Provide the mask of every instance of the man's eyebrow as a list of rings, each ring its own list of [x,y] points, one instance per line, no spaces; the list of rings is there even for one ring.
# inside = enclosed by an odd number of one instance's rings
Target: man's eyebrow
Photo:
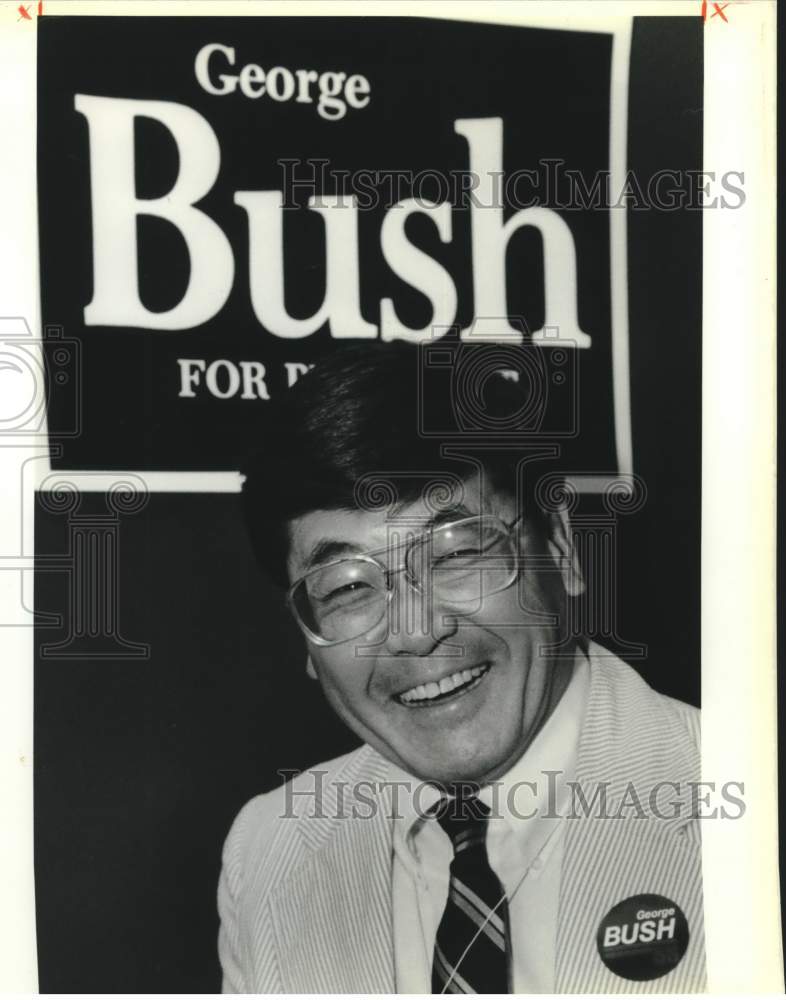
[[[423,523],[423,530],[465,518],[478,516],[477,512],[469,509],[463,503],[459,503],[454,506],[436,512],[433,516]]]
[[[335,539],[322,539],[311,549],[303,565],[306,570],[329,562],[343,555],[359,553],[363,551],[359,545],[347,541]]]
[[[363,554],[370,551],[384,552],[384,546],[371,549],[345,540],[327,538],[321,540],[315,544],[308,554],[303,564],[303,569],[307,571],[347,555]],[[435,513],[429,518],[416,525],[410,521],[406,522],[414,536],[437,526],[467,517],[477,516],[476,512],[472,511],[463,504],[459,503],[455,506],[443,509]],[[390,519],[390,524],[395,526],[397,519],[394,514]]]
[[[464,504],[459,502],[452,506],[444,508],[421,520],[414,520],[405,513],[409,505],[402,503],[398,504],[393,510],[388,520],[388,525],[395,528],[401,527],[407,529],[403,534],[407,534],[412,537],[449,523],[478,516],[478,511],[471,510]]]

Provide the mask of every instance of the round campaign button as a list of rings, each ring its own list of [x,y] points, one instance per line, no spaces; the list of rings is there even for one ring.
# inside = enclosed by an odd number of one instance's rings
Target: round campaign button
[[[664,896],[653,894],[643,894],[630,897],[615,905],[601,921],[597,935],[597,946],[602,961],[616,975],[627,980],[646,981],[661,977],[676,967],[686,951],[689,939],[689,929],[687,919],[678,905]]]

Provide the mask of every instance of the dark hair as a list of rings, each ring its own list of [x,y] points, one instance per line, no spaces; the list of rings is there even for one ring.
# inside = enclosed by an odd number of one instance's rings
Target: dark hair
[[[481,465],[495,489],[519,496],[529,516],[540,516],[532,497],[531,473],[520,485],[516,481],[521,448],[500,446],[493,429],[510,423],[510,416],[526,412],[525,387],[502,374],[492,346],[459,346],[463,365],[474,366],[476,390],[463,388],[466,400],[456,397],[455,365],[432,364],[422,347],[400,341],[389,343],[375,341],[356,346],[333,346],[332,352],[279,398],[265,405],[264,425],[260,430],[261,447],[243,464],[243,504],[249,533],[256,556],[278,583],[285,584],[289,521],[317,509],[369,509],[374,506],[375,484],[370,477],[379,473],[387,483],[376,491],[377,507],[389,506],[395,490],[395,502],[411,503],[423,495],[425,482],[451,475],[466,479]],[[480,406],[492,428],[485,435],[467,434],[467,422],[475,420]],[[456,445],[459,452],[476,458],[451,458],[442,452],[446,442]]]

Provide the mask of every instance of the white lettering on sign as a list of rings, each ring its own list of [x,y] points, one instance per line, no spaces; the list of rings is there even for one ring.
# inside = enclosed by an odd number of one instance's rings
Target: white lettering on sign
[[[188,106],[174,102],[113,98],[76,94],[74,107],[88,120],[93,249],[93,298],[84,311],[85,325],[165,330],[187,330],[213,319],[225,305],[235,280],[235,262],[231,245],[221,227],[197,203],[209,193],[220,173],[221,149],[208,120]],[[234,201],[248,216],[249,295],[258,322],[273,335],[286,339],[304,339],[326,325],[332,337],[431,340],[434,328],[451,327],[457,314],[458,300],[454,280],[445,268],[408,240],[404,227],[408,215],[421,211],[433,222],[443,244],[452,241],[451,204],[401,200],[388,209],[379,234],[381,251],[389,268],[429,300],[432,318],[421,328],[409,328],[401,321],[390,298],[380,301],[379,326],[361,315],[357,200],[338,195],[311,197],[306,210],[319,214],[324,228],[326,281],[322,305],[308,318],[291,317],[285,306],[284,230],[283,191],[236,191]],[[471,252],[474,319],[461,333],[463,340],[522,342],[522,331],[509,323],[505,273],[510,238],[520,228],[533,227],[542,237],[545,311],[543,328],[533,333],[534,341],[564,342],[565,346],[591,347],[591,339],[578,325],[576,245],[568,224],[552,209],[539,206],[522,209],[505,221],[493,197],[503,166],[503,122],[499,117],[454,120],[454,130],[467,141],[470,174],[479,182],[471,206]],[[190,259],[189,283],[178,305],[156,313],[142,304],[139,288],[138,216],[163,218],[182,234]],[[136,196],[134,126],[138,118],[152,119],[165,127],[178,152],[179,172],[173,187],[159,198],[141,199]],[[237,75],[208,75],[208,58],[218,52],[232,66],[234,51],[216,44],[201,51],[197,71],[217,94],[232,93],[237,85],[250,97],[262,92],[263,71],[252,63]],[[273,100],[286,100],[296,92],[292,73],[276,66],[263,77]],[[228,368],[220,383],[218,369],[211,376],[220,399],[235,384]],[[199,369],[189,369],[189,378],[197,377]],[[301,99],[304,83],[296,84]]]
[[[507,340],[522,336],[504,319],[485,319],[506,316],[506,252],[508,243],[515,230],[530,225],[539,231],[543,242],[545,289],[545,327],[533,333],[533,341],[543,340],[548,329],[557,329],[560,339],[567,339],[584,348],[591,345],[591,338],[579,328],[577,314],[576,248],[569,226],[554,210],[539,206],[522,209],[503,223],[503,208],[493,196],[494,177],[502,176],[503,130],[501,118],[456,120],[455,131],[466,138],[470,152],[470,174],[479,178],[478,193],[471,206],[474,299],[477,322],[461,332],[462,339],[489,340],[499,333]]]
[[[217,359],[208,364],[205,359],[178,358],[177,362],[180,370],[180,390],[178,394],[179,398],[195,398],[202,393],[203,386],[212,397],[222,399],[233,398],[239,394],[242,400],[270,400],[270,395],[265,381],[266,373],[265,365],[255,360],[242,360],[236,363],[227,359]],[[299,374],[303,374],[310,366],[295,362],[285,362],[290,387],[296,380]]]
[[[93,298],[84,311],[85,324],[168,330],[192,328],[211,319],[224,306],[234,281],[234,259],[229,241],[217,223],[193,205],[208,193],[218,177],[221,155],[218,141],[210,125],[200,114],[185,105],[173,102],[97,97],[77,93],[74,107],[87,118],[90,132],[90,174],[93,244]],[[172,223],[184,238],[190,258],[189,283],[181,301],[173,308],[159,313],[147,309],[140,300],[137,224],[138,215],[152,215]],[[173,187],[162,197],[142,200],[136,197],[134,138],[134,121],[138,117],[156,120],[171,134],[179,153],[179,172]]]
[[[287,387],[291,388],[300,376],[304,374],[313,367],[313,364],[308,364],[300,362],[284,362],[287,379]]]
[[[371,88],[368,79],[362,75],[331,71],[319,72],[305,69],[290,70],[286,67],[274,66],[267,70],[254,63],[247,63],[237,74],[218,71],[235,66],[236,56],[235,49],[218,43],[211,43],[202,47],[196,56],[194,69],[197,81],[206,92],[215,96],[224,96],[238,91],[247,98],[256,99],[266,96],[277,102],[286,102],[296,95],[294,103],[313,104],[312,85],[316,84],[317,95],[316,110],[320,117],[329,121],[338,121],[346,115],[347,107],[362,109],[369,105]]]
[[[196,395],[194,387],[199,384],[199,375],[205,371],[206,363],[203,359],[183,359],[177,359],[180,370],[181,381],[178,396],[182,398],[194,398]]]

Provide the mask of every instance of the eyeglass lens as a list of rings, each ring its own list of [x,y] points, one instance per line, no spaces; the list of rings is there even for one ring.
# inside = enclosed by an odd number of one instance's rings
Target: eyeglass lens
[[[515,546],[506,525],[497,519],[478,518],[435,529],[411,545],[407,555],[406,571],[410,581],[436,605],[458,606],[466,615],[478,611],[483,598],[504,589],[511,584],[516,574]],[[339,642],[360,636],[378,624],[386,613],[389,601],[388,574],[380,564],[368,558],[350,558],[313,571],[302,579],[292,596],[295,608],[303,623],[313,634],[328,642]]]

